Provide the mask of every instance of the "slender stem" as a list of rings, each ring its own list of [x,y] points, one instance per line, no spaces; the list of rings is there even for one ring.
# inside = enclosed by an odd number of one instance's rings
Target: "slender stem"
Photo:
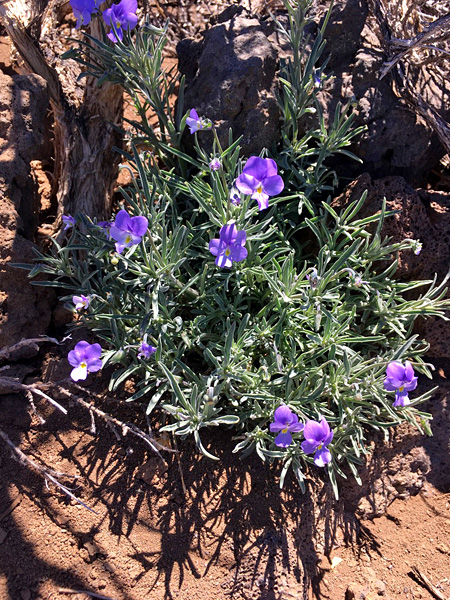
[[[226,181],[225,174],[222,167],[220,170],[220,175],[224,188],[227,193],[227,203],[226,218],[226,222],[228,222],[230,218],[231,214],[231,204],[230,193],[228,193],[228,185]],[[214,139],[217,145],[220,154],[222,158],[223,155],[223,150],[215,127],[212,127],[213,131]]]

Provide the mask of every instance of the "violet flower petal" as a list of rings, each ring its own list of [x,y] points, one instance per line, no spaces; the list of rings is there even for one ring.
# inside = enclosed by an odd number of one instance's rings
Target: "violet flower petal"
[[[288,447],[292,442],[292,436],[290,432],[280,432],[275,439],[275,444],[280,447]]]
[[[210,240],[209,245],[209,251],[215,256],[217,256],[223,249],[223,242],[219,239],[215,238],[217,239],[214,239]]]
[[[242,246],[238,246],[234,243],[230,248],[230,256],[233,262],[240,262],[244,260],[248,257],[248,252],[246,248]]]
[[[114,226],[118,229],[124,231],[131,231],[132,221],[130,216],[126,210],[122,209],[117,214],[115,219]]]
[[[266,178],[278,175],[278,170],[276,162],[272,159],[268,158],[265,159],[266,163]]]
[[[275,196],[279,194],[284,188],[284,184],[283,180],[280,175],[276,175],[264,179],[263,184],[263,188],[264,192],[270,196]]]
[[[330,451],[325,446],[318,450],[317,450],[314,457],[314,461],[315,465],[319,467],[323,467],[330,462],[332,458],[331,455]]]
[[[242,173],[236,180],[235,185],[241,193],[247,195],[251,195],[255,191],[258,186],[259,182],[253,175],[245,174],[247,173]]]
[[[230,223],[221,227],[220,232],[220,239],[224,244],[230,245],[234,242],[238,232],[235,223]]]
[[[274,421],[277,422],[282,423],[285,428],[292,420],[293,414],[291,410],[286,405],[282,404],[275,410],[274,415]]]
[[[232,261],[230,257],[225,254],[225,252],[221,252],[217,257],[215,261],[216,265],[222,268],[230,268],[232,265]]]
[[[403,380],[405,373],[405,369],[401,362],[396,361],[392,361],[387,365],[386,372],[386,377],[401,381]]]
[[[317,422],[312,420],[308,420],[305,425],[304,430],[304,434],[305,438],[309,441],[314,441],[318,443],[318,444],[323,443],[324,437],[324,432],[321,424]]]
[[[141,237],[147,232],[148,226],[148,219],[143,216],[136,216],[131,218],[131,226],[130,230],[137,236]]]
[[[264,179],[267,175],[267,165],[265,159],[255,156],[251,156],[247,161],[243,169],[243,173],[253,176],[256,179],[260,181]]]
[[[314,440],[304,440],[301,445],[302,451],[306,454],[310,454],[316,451],[317,447],[319,446],[319,442],[317,442]]]

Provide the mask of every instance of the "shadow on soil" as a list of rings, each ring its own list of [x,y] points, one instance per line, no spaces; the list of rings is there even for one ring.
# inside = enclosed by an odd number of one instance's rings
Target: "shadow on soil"
[[[330,486],[319,479],[313,480],[304,495],[291,479],[280,492],[277,484],[279,472],[275,467],[264,465],[255,454],[242,461],[230,451],[235,446],[230,433],[218,432],[205,434],[204,442],[221,460],[214,462],[199,455],[190,440],[182,443],[180,456],[165,455],[169,465],[166,475],[155,474],[146,485],[136,475],[136,470],[147,461],[159,461],[128,436],[120,439],[102,423],[97,422],[97,436],[90,433],[90,416],[76,407],[71,409],[67,418],[55,411],[48,415],[46,424],[25,432],[12,423],[4,428],[12,440],[51,466],[56,458],[72,468],[64,471],[81,475],[80,499],[99,513],[90,515],[90,534],[82,533],[68,523],[64,524],[80,548],[101,529],[120,539],[129,538],[137,525],[160,533],[160,548],[143,553],[138,547],[131,558],[142,566],[137,582],[150,571],[154,574],[153,587],[163,583],[165,599],[175,598],[187,576],[202,579],[215,566],[220,565],[229,574],[221,585],[230,598],[243,598],[244,589],[258,589],[260,600],[274,600],[279,597],[280,574],[295,581],[305,597],[322,598],[323,561],[329,556],[337,536],[347,544],[369,545],[376,552],[376,544],[354,514],[363,496],[376,507],[384,493],[386,506],[406,489],[390,488],[389,467],[403,457],[408,457],[422,444],[421,454],[429,458],[402,463],[410,469],[425,473],[423,477],[442,491],[448,491],[450,480],[448,460],[448,404],[446,398],[433,402],[435,438],[425,438],[410,431],[396,442],[395,436],[374,455],[362,473],[363,484],[360,488],[350,479],[342,484],[343,498],[337,502],[332,496]],[[5,509],[12,503],[14,490],[27,497],[37,509],[59,526],[69,500],[55,489],[48,490],[42,478],[11,459],[6,447],[1,447],[2,480],[0,490],[0,527],[8,531],[8,538],[13,541],[13,555],[7,542],[0,544],[0,567],[7,579],[8,600],[17,600],[23,585],[23,576],[16,570],[18,554],[27,567],[28,581],[48,580],[56,586],[91,590],[91,582],[76,570],[56,567],[40,558],[31,538],[15,523],[14,512],[4,514]],[[120,600],[134,600],[134,594],[112,573],[109,579],[121,593]],[[117,407],[123,420],[131,420],[135,407]],[[408,493],[419,493],[417,479]],[[114,405],[101,407],[114,413]],[[199,568],[196,557],[203,559]]]

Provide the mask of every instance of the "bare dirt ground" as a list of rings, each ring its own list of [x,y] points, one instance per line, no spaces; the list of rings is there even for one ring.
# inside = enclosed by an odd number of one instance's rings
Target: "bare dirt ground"
[[[42,477],[12,459],[6,447],[0,447],[2,483],[0,494],[0,598],[7,600],[29,600],[102,597],[124,600],[194,599],[200,595],[207,600],[243,599],[282,600],[317,598],[340,600],[356,598],[448,599],[450,595],[450,479],[448,456],[448,393],[440,394],[429,404],[436,421],[434,438],[425,438],[402,426],[385,445],[377,441],[378,448],[362,471],[363,488],[350,481],[341,481],[342,499],[335,502],[330,487],[314,475],[304,496],[292,480],[280,492],[277,469],[263,464],[256,455],[242,462],[231,451],[233,444],[231,433],[218,433],[205,438],[221,459],[216,463],[199,455],[191,441],[178,442],[179,455],[166,454],[167,470],[155,454],[147,451],[140,442],[113,431],[96,418],[96,434],[92,434],[90,413],[60,396],[56,398],[69,410],[67,417],[43,404],[37,408],[47,417],[44,425],[29,417],[25,403],[1,401],[0,422],[9,436],[28,456],[61,472],[79,477],[70,487],[93,513],[52,486],[48,489]],[[69,366],[51,350],[45,356],[43,374],[37,357],[29,377],[61,379],[69,374]],[[123,420],[139,422],[137,407],[125,403],[126,392],[111,400],[101,393],[97,406]],[[413,573],[414,567],[433,587],[427,589]],[[442,370],[442,391],[448,387]]]

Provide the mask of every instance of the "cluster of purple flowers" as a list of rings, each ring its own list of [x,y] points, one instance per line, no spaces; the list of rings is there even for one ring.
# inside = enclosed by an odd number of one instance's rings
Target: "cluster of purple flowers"
[[[73,368],[70,376],[74,381],[85,380],[90,372],[97,372],[102,368],[103,364],[101,359],[102,349],[99,343],[90,344],[84,340],[77,343],[72,351],[68,352],[68,359],[69,363]],[[156,347],[148,344],[145,338],[139,347],[138,358],[149,359],[156,351]]]
[[[298,416],[294,413],[285,405],[281,405],[275,410],[274,417],[274,422],[270,424],[270,431],[275,432],[279,432],[275,440],[275,444],[280,447],[287,447],[293,442],[292,433],[303,432],[305,438],[301,445],[302,449],[305,454],[310,454],[314,453],[314,462],[317,466],[322,467],[331,462],[332,458],[328,446],[331,442],[333,438],[333,432],[324,416],[320,421],[308,420],[305,424],[299,423]]]
[[[121,0],[118,4],[114,4],[109,8],[105,9],[102,14],[104,22],[111,27],[111,31],[107,34],[110,40],[115,43],[123,40],[123,31],[135,29],[138,19],[136,14],[137,10],[137,0]],[[102,0],[69,0],[74,14],[77,20],[76,28],[89,24],[91,20],[92,14],[97,13]]]
[[[237,205],[241,203],[240,193],[250,196],[257,201],[260,210],[268,208],[269,197],[279,194],[284,188],[284,182],[277,172],[277,166],[274,160],[254,156],[249,158],[241,174],[237,179],[230,192],[230,203]],[[238,231],[233,221],[220,229],[219,237],[210,241],[209,250],[216,258],[216,266],[230,268],[233,262],[239,262],[245,259],[248,253],[245,247],[246,239],[246,232],[242,230]],[[209,165],[213,170],[213,162]]]

